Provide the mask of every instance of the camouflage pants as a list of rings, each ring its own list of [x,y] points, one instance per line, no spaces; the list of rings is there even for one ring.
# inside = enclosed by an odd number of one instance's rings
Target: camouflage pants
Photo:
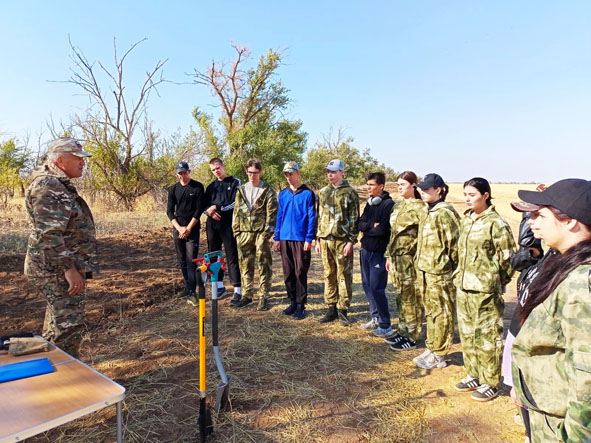
[[[444,356],[448,353],[453,341],[455,305],[455,290],[450,274],[438,275],[426,273],[417,269],[417,289],[419,289],[422,296],[422,302],[424,307],[427,326],[426,347],[438,356]]]
[[[321,247],[324,277],[325,281],[325,291],[324,295],[326,304],[337,304],[337,309],[344,310],[348,310],[351,301],[352,293],[353,253],[346,257],[343,254],[343,250],[348,241],[346,240],[333,240],[319,239]]]
[[[76,357],[81,340],[84,327],[84,315],[85,293],[75,296],[69,296],[68,291],[69,285],[62,273],[61,275],[47,277],[29,277],[29,281],[34,287],[43,292],[47,300],[47,304],[42,335],[45,339],[52,342],[65,351]]]
[[[414,264],[413,256],[409,255],[393,256],[392,263],[391,274],[394,285],[398,291],[395,295],[396,302],[399,313],[398,334],[404,337],[417,341],[421,333],[423,311],[419,291],[415,289],[416,281],[416,274]]]
[[[261,297],[268,297],[270,292],[272,275],[272,254],[269,234],[261,232],[241,232],[236,238],[238,249],[238,258],[242,281],[242,293],[244,297],[253,298],[254,292],[254,283],[255,259],[259,268],[259,284]]]
[[[483,293],[472,291],[464,291],[457,288],[457,309],[458,327],[462,345],[464,365],[467,374],[473,377],[478,377],[481,383],[485,383],[493,387],[497,387],[500,381],[503,325],[503,318],[504,302],[500,294]]]
[[[531,443],[541,443],[565,441],[562,437],[562,432],[559,431],[559,427],[563,428],[564,418],[544,414],[530,409],[529,411],[531,434]],[[584,436],[568,435],[568,441],[586,441]]]

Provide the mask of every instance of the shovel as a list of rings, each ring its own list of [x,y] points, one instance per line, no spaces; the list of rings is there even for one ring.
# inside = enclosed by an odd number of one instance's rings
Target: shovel
[[[205,322],[205,286],[200,272],[196,272],[199,289],[199,362],[199,392],[200,398],[199,417],[197,422],[200,434],[201,442],[205,442],[208,435],[213,432],[213,424],[211,414],[211,410],[207,407],[206,400],[206,343],[204,330]]]
[[[225,262],[220,251],[216,251],[205,254],[205,261],[210,263],[208,268],[210,276],[212,291],[212,339],[214,355],[217,369],[221,379],[221,383],[217,387],[217,391],[215,409],[218,413],[226,408],[229,398],[230,385],[232,378],[227,376],[225,372],[219,348],[218,335],[218,307],[217,286],[219,271],[225,267]]]

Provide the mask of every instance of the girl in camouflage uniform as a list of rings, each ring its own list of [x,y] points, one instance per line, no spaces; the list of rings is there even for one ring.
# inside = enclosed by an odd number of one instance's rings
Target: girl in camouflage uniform
[[[454,275],[454,283],[457,289],[456,300],[458,327],[462,344],[464,365],[467,375],[455,386],[456,390],[463,392],[473,391],[471,398],[478,401],[489,401],[498,396],[498,385],[500,381],[504,302],[502,295],[505,286],[510,282],[513,272],[510,260],[516,247],[510,227],[500,216],[491,203],[491,187],[485,178],[476,177],[464,183],[465,202],[469,209],[465,213],[460,225],[459,254],[459,263]]]
[[[420,334],[422,321],[422,308],[420,300],[420,293],[415,289],[416,275],[414,264],[414,256],[416,251],[419,220],[426,215],[427,205],[420,199],[420,195],[415,186],[418,182],[416,174],[411,171],[405,171],[398,176],[398,191],[403,200],[397,203],[394,207],[390,217],[391,231],[390,240],[386,250],[387,261],[386,266],[397,289],[396,298],[397,307],[399,312],[398,333],[393,337],[384,339],[394,351],[401,351],[416,348],[416,342]]]
[[[427,174],[422,182],[417,185],[423,200],[428,206],[428,212],[420,221],[418,229],[417,251],[415,258],[415,265],[417,273],[417,287],[421,291],[427,326],[426,351],[412,360],[422,369],[444,368],[447,364],[445,358],[452,344],[454,331],[455,291],[452,281],[452,274],[457,265],[458,258],[457,245],[459,234],[459,216],[451,204],[444,202],[449,188],[438,174]]]

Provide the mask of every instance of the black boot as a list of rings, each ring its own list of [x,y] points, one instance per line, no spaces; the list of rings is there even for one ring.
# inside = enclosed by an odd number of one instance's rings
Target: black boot
[[[347,310],[340,310],[339,308],[338,313],[338,318],[341,325],[345,326],[349,326],[352,324],[350,320],[347,316]]]
[[[336,308],[336,304],[331,304],[328,309],[324,317],[319,320],[320,323],[326,323],[331,322],[337,319],[338,317],[337,309]]]

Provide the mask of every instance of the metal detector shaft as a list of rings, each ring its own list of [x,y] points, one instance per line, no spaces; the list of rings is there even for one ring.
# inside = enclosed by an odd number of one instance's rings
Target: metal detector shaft
[[[217,287],[217,282],[212,282],[212,320],[213,324],[212,331],[212,338],[214,355],[218,371],[223,384],[228,384],[228,379],[224,369],[219,348],[218,333],[218,310]]]

